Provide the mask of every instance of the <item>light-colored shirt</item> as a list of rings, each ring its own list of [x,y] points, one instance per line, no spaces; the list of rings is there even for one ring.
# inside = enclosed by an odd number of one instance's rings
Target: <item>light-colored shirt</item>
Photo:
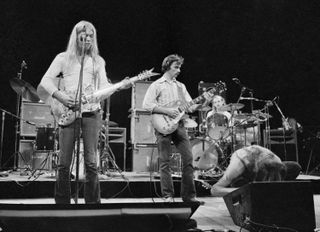
[[[151,112],[152,112],[155,107],[162,106],[168,106],[172,103],[176,101],[181,100],[185,102],[188,102],[192,100],[192,99],[186,88],[184,84],[174,79],[171,81],[167,80],[163,75],[162,77],[152,83],[149,87],[145,95],[142,106],[145,109]],[[180,88],[182,96],[185,99],[180,99],[179,94],[179,92],[178,88]]]
[[[57,82],[56,80],[58,75],[62,73],[63,77],[62,85],[60,86],[60,90],[70,95],[75,94],[78,87],[81,65],[78,61],[68,64],[66,54],[65,52],[64,52],[57,55],[53,61],[39,84],[50,96],[58,90]],[[97,90],[105,88],[111,85],[108,81],[104,65],[104,61],[100,56],[95,63],[92,58],[87,56],[84,63],[83,72],[83,78],[82,91],[84,95],[91,94]],[[101,108],[99,103],[94,104],[90,104],[90,106],[82,110],[84,112],[92,111]]]

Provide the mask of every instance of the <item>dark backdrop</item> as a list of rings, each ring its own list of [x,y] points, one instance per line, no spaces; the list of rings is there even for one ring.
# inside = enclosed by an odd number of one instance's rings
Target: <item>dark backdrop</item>
[[[255,98],[272,99],[276,96],[280,97],[279,105],[285,116],[294,117],[305,128],[303,137],[308,138],[317,132],[319,113],[318,107],[319,91],[320,57],[318,51],[320,47],[320,21],[318,1],[278,0],[225,1],[207,0],[197,1],[175,0],[110,0],[106,1],[82,0],[30,0],[26,1],[14,0],[1,0],[0,5],[0,44],[0,72],[1,78],[0,107],[14,113],[16,108],[16,94],[9,85],[9,80],[17,76],[22,60],[27,61],[28,69],[23,72],[23,79],[36,87],[56,54],[65,50],[69,36],[74,25],[82,19],[90,21],[96,26],[98,33],[98,41],[101,55],[105,58],[108,76],[114,83],[126,76],[132,76],[147,68],[153,67],[159,72],[162,60],[167,55],[173,53],[181,54],[185,59],[182,73],[179,78],[187,87],[192,97],[198,96],[198,81],[212,82],[225,81],[228,88],[227,94],[228,102],[235,102],[240,95],[240,88],[231,80],[238,77],[241,82],[253,89]],[[130,128],[130,120],[127,113],[131,105],[131,90],[125,90],[111,96],[111,120],[117,122],[122,127]],[[8,159],[14,150],[14,118],[6,115],[2,163]],[[274,127],[281,127],[280,113],[272,106],[270,110],[273,117],[270,124]],[[254,104],[255,109],[260,109],[264,105]],[[247,110],[249,106],[248,102],[244,102]]]

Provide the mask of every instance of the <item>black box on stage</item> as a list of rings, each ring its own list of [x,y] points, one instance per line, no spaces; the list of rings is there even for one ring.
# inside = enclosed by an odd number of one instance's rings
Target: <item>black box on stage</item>
[[[283,227],[290,228],[300,232],[309,231],[313,231],[315,227],[315,213],[312,187],[310,181],[287,181],[283,182],[260,182],[250,183],[224,196],[224,200],[233,220],[236,225],[249,229],[258,228]],[[267,227],[263,227],[262,225],[269,226]]]

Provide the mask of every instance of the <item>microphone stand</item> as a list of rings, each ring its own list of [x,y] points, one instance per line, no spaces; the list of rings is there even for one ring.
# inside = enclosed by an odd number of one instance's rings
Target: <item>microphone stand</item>
[[[81,135],[82,115],[81,111],[82,109],[82,95],[83,75],[83,70],[85,54],[85,40],[82,41],[81,60],[81,66],[79,75],[78,90],[78,95],[76,93],[76,99],[78,96],[79,109],[78,108],[79,113],[78,118],[80,118],[80,120],[77,120],[77,122],[79,126],[79,132],[77,136],[76,145],[77,143],[76,156],[76,168],[75,187],[75,204],[78,204],[78,199],[79,195],[78,191],[79,187],[79,174],[80,154],[80,145]],[[76,130],[77,128],[77,124],[75,128]]]
[[[17,170],[17,159],[16,154],[18,154],[19,144],[19,137],[20,133],[19,126],[20,128],[20,123],[17,119],[15,127],[15,141],[13,159],[13,169],[14,171]],[[22,98],[19,94],[16,101],[16,115],[20,116],[20,109]],[[18,79],[20,79],[21,81],[22,77],[23,69],[26,68],[26,65],[24,61],[23,61],[20,66],[20,70],[17,74]]]

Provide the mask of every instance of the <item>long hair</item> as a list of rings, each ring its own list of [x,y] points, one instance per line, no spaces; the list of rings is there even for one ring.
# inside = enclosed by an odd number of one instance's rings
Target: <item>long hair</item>
[[[280,181],[284,180],[286,173],[286,168],[284,164],[270,159],[267,159],[257,163],[257,170],[255,174],[254,181]]]
[[[93,61],[96,62],[98,61],[99,54],[97,40],[97,33],[95,28],[92,23],[83,20],[79,22],[74,26],[70,36],[66,52],[68,64],[75,62],[77,59],[81,54],[81,47],[78,43],[78,34],[84,30],[84,28],[91,30],[92,30],[93,34],[93,36],[90,48],[86,51],[88,55],[92,57]]]

